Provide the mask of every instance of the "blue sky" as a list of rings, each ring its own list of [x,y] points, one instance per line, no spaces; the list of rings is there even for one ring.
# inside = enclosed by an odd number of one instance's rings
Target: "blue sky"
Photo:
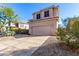
[[[48,7],[52,5],[59,5],[59,13],[60,19],[63,18],[63,19],[68,17],[79,16],[79,4],[75,3],[77,4],[73,4],[69,3],[71,4],[65,3],[10,3],[12,4],[8,3],[4,4],[5,3],[1,4],[0,5],[1,6],[8,6],[12,8],[13,8],[16,13],[17,14],[18,14],[21,20],[24,21],[29,21],[27,20],[32,19],[32,13],[41,9]]]

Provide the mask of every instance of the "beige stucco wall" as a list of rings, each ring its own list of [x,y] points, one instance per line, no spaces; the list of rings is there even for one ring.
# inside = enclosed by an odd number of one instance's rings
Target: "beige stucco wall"
[[[53,12],[51,7],[50,9],[46,9],[42,11],[38,12],[34,14],[33,15],[33,19],[36,20],[37,20],[36,17],[37,14],[40,14],[41,15],[41,19],[52,18]],[[49,10],[49,17],[44,17],[44,11],[46,11]]]
[[[48,19],[44,20],[38,21],[30,22],[29,25],[30,30],[29,28],[29,33],[33,35],[33,34],[32,30],[33,32],[32,27],[40,27],[38,30],[40,30],[44,31],[42,30],[48,31],[52,31],[50,33],[50,35],[56,35],[56,31],[57,27],[56,28],[57,24],[57,19]],[[40,28],[43,27],[47,27],[46,26],[51,28],[49,29],[44,29],[43,30]]]
[[[33,14],[33,20],[37,20],[36,17],[37,14],[40,14],[41,15],[41,19],[53,18],[54,17],[59,17],[59,12],[58,7],[54,7],[52,8],[48,8],[40,11]],[[44,12],[46,11],[49,10],[49,17],[44,17]]]

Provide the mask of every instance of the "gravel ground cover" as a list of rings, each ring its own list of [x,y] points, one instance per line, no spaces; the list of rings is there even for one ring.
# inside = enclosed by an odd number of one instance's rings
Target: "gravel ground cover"
[[[47,39],[44,43],[45,44],[41,44],[43,45],[35,51],[32,55],[33,56],[78,56],[79,54],[79,49],[75,50],[70,49],[70,48],[62,43],[59,42],[56,38],[57,37],[51,37]]]

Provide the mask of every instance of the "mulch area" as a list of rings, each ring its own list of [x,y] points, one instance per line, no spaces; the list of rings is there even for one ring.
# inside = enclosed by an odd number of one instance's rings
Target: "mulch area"
[[[70,48],[64,44],[59,42],[56,38],[51,37],[49,38],[44,42],[42,46],[37,49],[32,55],[33,56],[78,56],[79,54],[79,49],[77,49],[75,50]]]

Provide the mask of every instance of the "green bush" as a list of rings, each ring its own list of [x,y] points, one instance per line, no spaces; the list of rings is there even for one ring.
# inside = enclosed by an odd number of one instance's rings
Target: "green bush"
[[[72,48],[77,48],[75,49],[79,48],[79,43],[73,42],[72,44],[71,42],[69,46]]]
[[[25,29],[17,28],[11,28],[11,30],[15,32],[17,34],[29,34],[29,30]]]
[[[72,33],[68,33],[64,30],[66,29],[58,28],[57,39],[63,42],[72,48],[79,48],[79,41],[77,37]]]
[[[67,21],[66,25],[63,29],[63,27],[59,27],[57,31],[57,39],[58,39],[65,43],[69,46],[73,48],[79,48],[79,17],[78,19],[74,18],[70,18],[72,19],[67,19],[70,21]]]
[[[14,36],[15,34],[15,32],[13,31],[7,31],[2,33],[4,34],[2,35],[7,36]]]
[[[57,36],[58,35],[59,36],[58,39],[63,40],[65,36],[64,28],[58,28]]]

